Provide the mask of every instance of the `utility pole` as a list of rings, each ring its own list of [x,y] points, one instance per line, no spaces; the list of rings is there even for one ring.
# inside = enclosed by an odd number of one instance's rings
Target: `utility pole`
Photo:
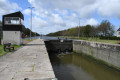
[[[32,9],[35,7],[27,7],[31,9],[31,24],[30,31],[31,29],[30,34],[30,39],[31,41],[31,37],[32,27]]]
[[[80,18],[78,18],[79,20],[78,32],[78,39],[80,36]]]

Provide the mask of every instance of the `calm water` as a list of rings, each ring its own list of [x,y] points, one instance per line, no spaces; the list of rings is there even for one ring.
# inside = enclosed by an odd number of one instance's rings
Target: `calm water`
[[[34,37],[30,37],[33,39],[39,39],[52,40],[58,40],[58,38],[59,37],[55,37],[45,36],[38,36]],[[59,39],[63,39],[64,40],[66,38],[59,38]],[[26,39],[30,39],[29,36],[28,38],[24,38]]]
[[[99,64],[79,54],[77,54],[73,53],[75,54],[59,55],[60,56],[56,55],[58,56],[54,55],[50,55],[50,57],[52,64],[55,74],[58,79],[59,80],[120,80],[120,72],[117,72],[111,69],[109,69],[109,68]]]

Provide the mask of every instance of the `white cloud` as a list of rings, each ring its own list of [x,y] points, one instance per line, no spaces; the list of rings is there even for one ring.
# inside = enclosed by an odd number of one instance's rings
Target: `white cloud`
[[[53,29],[53,31],[63,29],[69,28],[72,27],[77,26],[79,22],[78,21],[78,17],[83,18],[81,19],[85,19],[86,20],[81,20],[81,25],[87,25],[85,24],[96,25],[100,23],[97,21],[95,16],[98,15],[101,17],[111,17],[116,16],[114,17],[120,18],[120,13],[119,9],[120,7],[119,3],[120,5],[120,0],[53,0],[55,1],[51,0],[28,0],[29,3],[34,7],[35,7],[35,8],[33,12],[34,15],[39,16],[40,21],[41,19],[40,17],[44,18],[47,24],[49,25],[46,27],[50,29],[54,28],[56,29]],[[28,12],[30,11],[25,11],[26,14],[30,13]],[[38,24],[40,26],[39,22],[37,22],[36,25]],[[52,26],[52,28],[50,27]],[[49,30],[51,31],[52,31],[52,30]],[[93,15],[94,14],[96,15]]]
[[[94,25],[92,26],[97,25],[100,23],[98,21],[92,18],[90,19],[88,19],[85,24],[85,25],[89,25],[87,24],[92,25]]]
[[[120,5],[120,0],[53,0],[55,1],[49,0],[44,0],[46,1],[42,0],[28,0],[32,5],[36,7],[37,10],[39,10],[39,12],[45,13],[43,12],[48,11],[50,12],[55,9],[62,10],[64,10],[69,9],[75,11],[79,13],[81,17],[86,17],[84,18],[92,16],[89,14],[95,13],[93,12],[97,11],[99,15],[106,16],[110,16],[108,17],[115,15],[113,16],[120,17],[120,13],[119,9],[120,7],[119,3]]]
[[[7,0],[0,0],[0,15],[2,15],[7,14],[16,10],[19,11],[17,10],[22,10],[21,6],[20,8],[16,3],[11,3]]]
[[[30,9],[26,9],[22,12],[26,15],[30,15],[31,12]]]
[[[120,0],[100,0],[98,1],[97,2],[98,7],[97,5],[98,12],[100,15],[110,17],[111,16],[115,16],[120,18],[120,10],[119,12],[120,6]]]
[[[43,20],[36,16],[34,16],[32,20],[33,22],[33,27],[35,28],[39,28],[37,29],[42,28],[48,26],[48,23],[44,20]]]

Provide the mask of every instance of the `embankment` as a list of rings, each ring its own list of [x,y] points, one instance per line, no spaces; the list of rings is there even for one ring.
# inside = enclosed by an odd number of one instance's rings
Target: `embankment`
[[[114,44],[108,44],[97,42],[92,42],[80,40],[74,40],[73,43],[73,50],[78,53],[82,53],[86,55],[90,56],[97,60],[101,61],[108,65],[117,69],[120,70],[120,45]]]

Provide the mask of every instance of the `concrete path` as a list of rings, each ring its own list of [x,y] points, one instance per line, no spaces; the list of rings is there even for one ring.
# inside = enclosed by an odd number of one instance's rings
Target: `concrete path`
[[[13,53],[8,54],[4,56],[0,57],[0,80],[24,80],[24,78],[29,78],[31,80],[40,80],[44,79],[42,80],[49,78],[55,78],[55,76],[49,59],[48,54],[46,50],[46,48],[43,40],[39,39],[35,40],[29,43]]]

